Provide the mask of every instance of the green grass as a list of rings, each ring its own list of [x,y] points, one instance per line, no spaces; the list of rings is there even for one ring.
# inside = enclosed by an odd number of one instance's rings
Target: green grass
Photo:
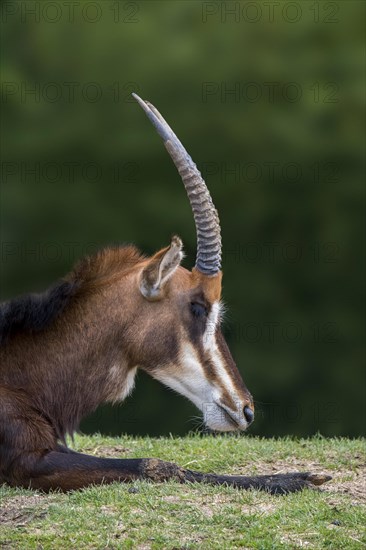
[[[171,482],[157,485],[147,482],[137,482],[132,485],[117,484],[95,487],[66,494],[56,493],[45,495],[36,492],[0,487],[0,546],[5,548],[38,549],[110,548],[173,549],[193,548],[214,549],[242,548],[259,549],[296,548],[357,549],[366,547],[364,528],[366,524],[364,467],[365,461],[365,440],[329,439],[318,437],[307,440],[280,439],[272,440],[249,437],[202,437],[195,435],[184,438],[113,438],[77,436],[73,448],[101,456],[140,457],[160,457],[200,471],[240,474],[268,473],[307,470],[330,473],[334,479],[319,490],[306,490],[301,493],[284,496],[276,496],[254,491],[240,491],[232,488],[203,485],[181,485]]]

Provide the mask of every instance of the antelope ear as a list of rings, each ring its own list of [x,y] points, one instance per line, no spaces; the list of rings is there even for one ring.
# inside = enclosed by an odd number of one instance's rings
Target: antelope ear
[[[140,291],[144,297],[150,300],[158,300],[162,298],[164,285],[180,264],[184,255],[182,250],[183,246],[181,239],[175,235],[171,241],[170,246],[163,249],[156,253],[151,259],[148,264],[144,269],[141,275],[140,284]]]

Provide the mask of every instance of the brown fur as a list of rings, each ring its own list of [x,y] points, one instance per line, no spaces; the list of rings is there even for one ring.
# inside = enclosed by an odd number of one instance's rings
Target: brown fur
[[[132,246],[127,246],[123,247],[118,247],[104,248],[92,256],[87,256],[77,263],[72,271],[66,278],[66,280],[78,281],[80,286],[80,292],[84,293],[93,292],[103,286],[109,285],[127,274],[140,262],[144,260],[144,257],[136,247]]]

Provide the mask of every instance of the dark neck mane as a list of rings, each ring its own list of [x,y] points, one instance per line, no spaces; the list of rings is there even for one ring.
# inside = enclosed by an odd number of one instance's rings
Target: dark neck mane
[[[105,248],[94,255],[86,257],[78,263],[70,274],[43,293],[24,295],[4,303],[0,304],[0,344],[4,343],[15,334],[26,332],[39,332],[51,325],[54,320],[60,316],[73,297],[86,292],[90,292],[116,278],[136,265],[143,258],[138,250],[130,245],[125,247]]]

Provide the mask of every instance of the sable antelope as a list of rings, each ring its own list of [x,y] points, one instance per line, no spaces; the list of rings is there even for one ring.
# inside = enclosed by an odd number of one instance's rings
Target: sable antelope
[[[44,294],[20,297],[2,305],[0,311],[0,482],[47,491],[52,489],[73,490],[89,485],[119,481],[126,482],[142,478],[158,481],[170,479],[232,485],[243,488],[253,487],[274,492],[295,491],[311,484],[320,484],[328,478],[304,473],[249,477],[206,474],[181,468],[175,464],[155,459],[104,459],[73,452],[66,447],[65,436],[75,431],[82,417],[92,412],[100,403],[123,400],[132,390],[137,369],[142,369],[158,380],[187,397],[202,411],[208,406],[205,420],[208,427],[220,431],[245,430],[254,418],[253,400],[242,380],[220,330],[221,246],[219,219],[204,181],[186,150],[157,110],[134,94],[135,98],[157,130],[182,178],[192,209],[197,232],[197,254],[195,267],[189,271],[180,266],[183,255],[181,239],[173,237],[170,245],[148,259],[132,246],[106,249],[81,261],[63,280]]]

